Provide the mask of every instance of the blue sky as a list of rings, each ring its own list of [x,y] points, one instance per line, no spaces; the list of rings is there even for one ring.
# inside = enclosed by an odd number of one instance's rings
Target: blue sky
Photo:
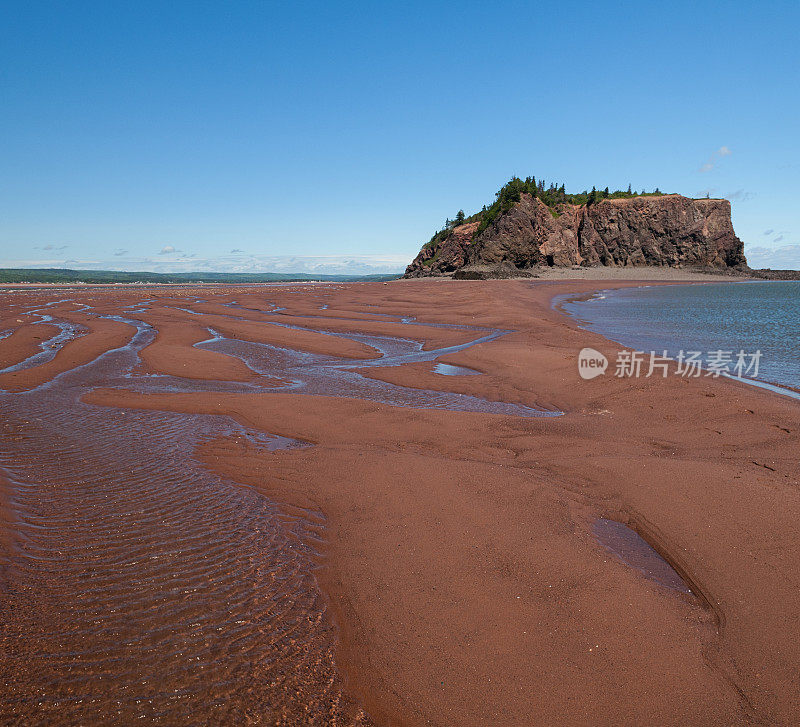
[[[0,266],[37,265],[149,270],[302,270],[367,272],[401,269],[449,215],[478,210],[513,173],[563,182],[569,191],[608,185],[730,197],[735,226],[753,264],[800,268],[800,86],[799,2],[480,3],[88,2],[67,2],[2,2],[0,13]]]

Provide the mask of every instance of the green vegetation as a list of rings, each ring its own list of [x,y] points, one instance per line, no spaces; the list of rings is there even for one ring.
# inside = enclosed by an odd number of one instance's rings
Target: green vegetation
[[[166,273],[55,269],[0,269],[0,283],[73,283],[108,284],[131,283],[160,283],[164,284],[219,283],[239,284],[273,282],[328,281],[333,282],[362,281],[383,281],[397,279],[400,275],[365,275],[361,276],[335,275],[263,273]]]
[[[437,231],[423,247],[436,249],[446,239],[450,236],[455,228],[467,223],[479,221],[475,235],[480,234],[497,218],[511,209],[521,198],[521,194],[529,194],[541,200],[549,209],[554,218],[561,216],[560,205],[593,205],[607,199],[620,199],[644,196],[660,196],[664,194],[658,188],[652,192],[634,192],[629,184],[627,191],[618,190],[611,192],[607,186],[602,192],[593,187],[591,192],[566,193],[564,184],[546,184],[544,180],[537,180],[531,176],[523,180],[515,176],[497,192],[495,201],[488,207],[484,206],[481,211],[468,217],[460,209],[454,220],[447,219],[443,228]]]

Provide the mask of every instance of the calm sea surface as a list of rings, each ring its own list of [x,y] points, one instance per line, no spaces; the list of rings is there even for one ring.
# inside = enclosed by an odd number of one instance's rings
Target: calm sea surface
[[[647,352],[655,351],[660,355],[665,349],[673,359],[681,351],[702,351],[704,361],[711,351],[732,351],[734,363],[740,349],[749,354],[761,350],[757,379],[800,389],[800,281],[787,282],[753,282],[647,287],[602,292],[588,301],[561,303],[563,308],[578,319],[583,327],[601,334],[629,348]]]

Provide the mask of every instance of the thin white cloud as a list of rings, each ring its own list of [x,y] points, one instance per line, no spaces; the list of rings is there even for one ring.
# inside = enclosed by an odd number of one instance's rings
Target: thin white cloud
[[[252,273],[267,273],[265,272],[347,275],[390,274],[403,272],[410,259],[403,255],[302,256],[230,255],[203,258],[193,255],[172,258],[126,256],[124,260],[116,259],[107,260],[87,259],[71,261],[73,267],[81,269],[95,269],[163,272],[191,272],[198,271]],[[0,267],[29,267],[42,268],[63,266],[63,260],[41,259],[0,260]]]
[[[179,253],[182,251],[176,249],[175,246],[167,245],[163,247],[159,253],[159,255],[165,255]]]
[[[745,252],[749,266],[756,269],[767,268],[800,270],[800,244],[795,244],[791,245],[786,245],[775,248],[770,248],[762,246],[746,247]]]
[[[743,189],[739,189],[734,192],[724,195],[725,198],[732,202],[744,202],[748,201],[756,196],[753,192],[746,191]]]
[[[716,165],[719,160],[724,157],[730,156],[732,152],[727,146],[722,146],[712,153],[706,162],[702,164],[698,171],[704,173],[711,171]]]

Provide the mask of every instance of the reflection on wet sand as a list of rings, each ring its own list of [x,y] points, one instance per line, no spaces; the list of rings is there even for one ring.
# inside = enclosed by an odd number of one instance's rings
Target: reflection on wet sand
[[[600,518],[594,523],[593,530],[600,543],[625,563],[638,570],[648,578],[670,589],[687,594],[692,594],[691,590],[680,576],[667,561],[634,530],[620,522],[604,518]]]
[[[796,582],[798,415],[795,401],[723,380],[662,378],[580,380],[574,356],[587,345],[606,353],[611,343],[578,328],[551,307],[553,295],[589,293],[595,282],[407,281],[394,284],[136,289],[58,293],[23,292],[0,300],[0,337],[0,367],[24,365],[0,378],[0,685],[0,724],[204,723],[461,725],[532,724],[795,724],[797,712]],[[629,522],[683,577],[692,595],[664,587],[631,567],[643,544],[620,524]],[[81,327],[49,360],[29,361],[65,321]],[[619,521],[609,525],[625,564],[602,548],[591,528],[601,515]],[[442,363],[481,372],[448,376],[434,371]],[[645,571],[665,565],[650,553]]]
[[[188,304],[174,311],[208,333],[183,344],[238,362],[254,373],[252,381],[221,381],[146,372],[138,353],[159,335],[145,300],[116,313],[83,305],[81,315],[129,328],[131,339],[59,373],[53,368],[63,347],[90,335],[89,328],[74,322],[75,311],[33,304],[28,311],[41,325],[57,326],[58,333],[43,340],[39,351],[2,369],[8,375],[49,365],[51,378],[29,378],[25,393],[0,392],[3,414],[0,456],[4,498],[2,579],[3,589],[0,679],[4,685],[0,720],[21,723],[235,722],[366,724],[369,718],[345,693],[334,659],[332,623],[313,578],[325,525],[322,513],[308,510],[289,517],[261,494],[211,473],[192,458],[199,443],[225,439],[286,457],[307,443],[250,430],[223,417],[107,409],[82,403],[81,397],[96,387],[123,387],[141,392],[278,391],[352,397],[405,406],[553,417],[557,412],[454,393],[418,390],[365,378],[355,368],[425,361],[497,338],[502,331],[475,330],[471,341],[424,352],[408,320],[408,339],[361,333],[315,334],[376,351],[379,358],[358,361],[223,335]],[[308,334],[310,330],[287,324],[283,330]],[[237,320],[237,306],[228,306],[231,320]]]

